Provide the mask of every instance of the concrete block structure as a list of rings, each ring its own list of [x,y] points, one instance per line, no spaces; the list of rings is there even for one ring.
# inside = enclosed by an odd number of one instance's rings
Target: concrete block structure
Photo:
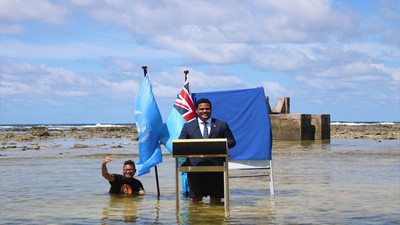
[[[273,139],[280,140],[313,140],[314,138],[315,128],[311,124],[311,114],[271,114],[270,116],[272,132]]]
[[[312,114],[311,117],[311,125],[314,126],[315,130],[314,140],[319,140],[330,139],[330,115],[328,114]]]
[[[272,132],[273,139],[278,140],[319,140],[330,139],[330,114],[290,114],[290,101],[289,97],[283,97],[279,98],[277,103],[271,111],[268,100],[270,99],[266,96],[266,101],[270,112],[270,116]]]
[[[288,97],[280,97],[275,105],[271,111],[270,109],[270,113],[275,114],[289,114],[290,112],[290,98]]]

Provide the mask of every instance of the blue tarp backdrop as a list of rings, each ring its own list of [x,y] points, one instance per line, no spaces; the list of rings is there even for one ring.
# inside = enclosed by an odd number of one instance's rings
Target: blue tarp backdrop
[[[237,143],[235,147],[230,150],[231,155],[230,160],[271,160],[272,136],[269,114],[265,98],[264,89],[261,87],[251,89],[247,89],[223,91],[211,92],[192,93],[194,103],[201,98],[208,98],[212,104],[212,117],[222,120],[227,121],[232,131]]]

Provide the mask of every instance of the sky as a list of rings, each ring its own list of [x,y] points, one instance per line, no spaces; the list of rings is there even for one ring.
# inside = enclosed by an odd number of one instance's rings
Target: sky
[[[188,70],[191,92],[217,91],[263,87],[272,108],[279,97],[290,97],[290,113],[331,114],[331,121],[400,121],[400,63],[399,0],[391,0],[214,0],[210,1],[188,0],[51,0],[0,0],[0,124],[134,123],[134,99],[143,77],[142,66],[147,66],[154,94],[162,116],[165,121],[184,82],[184,70]]]

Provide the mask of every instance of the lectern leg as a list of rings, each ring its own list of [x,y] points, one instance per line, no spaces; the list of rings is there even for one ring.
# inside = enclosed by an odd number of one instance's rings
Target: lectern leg
[[[228,162],[228,158],[227,156],[225,161],[224,176],[224,194],[225,199],[224,203],[225,209],[225,214],[228,215],[229,215],[229,175]]]
[[[175,184],[176,200],[176,208],[178,214],[179,211],[179,174],[178,170],[179,166],[178,162],[178,158],[175,158]]]

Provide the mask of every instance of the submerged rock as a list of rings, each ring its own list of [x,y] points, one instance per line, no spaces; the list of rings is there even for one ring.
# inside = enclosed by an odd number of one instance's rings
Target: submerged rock
[[[87,148],[90,146],[82,144],[75,143],[77,144],[74,144],[73,148]]]

